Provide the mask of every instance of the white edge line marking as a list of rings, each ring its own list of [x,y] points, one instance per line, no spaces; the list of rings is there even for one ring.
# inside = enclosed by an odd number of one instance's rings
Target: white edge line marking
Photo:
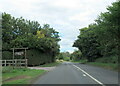
[[[86,76],[84,73],[83,76]]]
[[[96,79],[86,72],[77,66],[76,65],[72,65],[77,68],[84,73],[95,81],[103,86],[105,86],[105,85]]]

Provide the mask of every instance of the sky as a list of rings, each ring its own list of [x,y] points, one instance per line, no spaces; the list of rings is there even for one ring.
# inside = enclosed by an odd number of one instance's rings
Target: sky
[[[41,26],[44,24],[50,24],[50,26],[54,28],[57,32],[58,30],[61,40],[59,43],[60,45],[60,50],[61,52],[65,52],[67,51],[71,53],[77,48],[72,47],[73,44],[80,32],[79,33],[79,29],[84,28],[82,27],[86,27],[90,24],[95,22],[94,21],[98,16],[101,12],[105,12],[107,11],[106,8],[108,6],[112,4],[110,3],[117,1],[115,0],[0,0],[0,10],[1,12],[5,12],[10,14],[15,17],[21,17],[21,16],[26,19],[34,21],[38,21],[41,25]]]

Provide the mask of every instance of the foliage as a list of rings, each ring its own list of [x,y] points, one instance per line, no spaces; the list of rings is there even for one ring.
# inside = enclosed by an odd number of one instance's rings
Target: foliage
[[[81,51],[77,50],[76,50],[71,54],[70,59],[74,61],[78,61],[78,60],[82,59],[82,55]]]
[[[64,61],[70,61],[70,57],[64,57]]]
[[[37,31],[37,34],[36,34],[38,38],[44,38],[46,36],[41,32],[43,31]]]
[[[87,27],[80,29],[80,35],[79,35],[77,40],[74,42],[73,47],[77,47],[82,53],[82,58],[86,58],[89,62],[97,61],[95,60],[102,57],[103,58],[108,58],[103,60],[106,60],[110,59],[110,57],[113,57],[116,61],[114,62],[110,62],[112,63],[116,63],[117,60],[116,57],[117,59],[116,55],[118,55],[118,47],[120,47],[119,43],[120,41],[118,37],[119,37],[120,23],[120,14],[119,16],[120,12],[119,10],[120,8],[120,4],[119,6],[120,2],[118,1],[113,3],[112,2],[112,6],[110,6],[106,9],[109,11],[100,14],[100,15],[95,21],[95,23],[91,24]]]
[[[70,59],[70,53],[68,52],[61,52],[57,57],[57,59],[62,60],[69,61]]]
[[[97,58],[101,56],[98,48],[99,47],[99,43],[97,41],[97,36],[94,31],[94,28],[97,26],[94,24],[90,24],[92,25],[89,25],[88,29],[87,27],[85,28],[80,29],[80,33],[81,32],[79,36],[78,35],[78,40],[76,40],[73,46],[76,47],[80,48],[79,49],[82,53],[82,55],[83,57],[88,59],[88,61],[93,61]]]
[[[104,63],[113,63],[117,64],[118,62],[118,56],[109,56],[111,57],[107,57],[96,59],[96,62],[98,62],[101,63],[99,62]]]
[[[84,64],[88,63],[87,60],[88,59],[81,59],[76,61],[72,60],[72,62],[77,63]]]
[[[60,41],[59,34],[55,29],[51,28],[49,24],[44,24],[42,28],[40,25],[40,24],[36,21],[25,20],[25,19],[21,17],[19,18],[12,17],[11,15],[6,13],[2,13],[2,38],[3,49],[4,51],[8,51],[12,48],[17,48],[28,47],[28,49],[35,49],[39,50],[40,53],[49,53],[49,54],[51,57],[51,59],[47,58],[51,61],[48,62],[51,62],[55,61],[55,57],[59,52],[59,46],[58,42]]]

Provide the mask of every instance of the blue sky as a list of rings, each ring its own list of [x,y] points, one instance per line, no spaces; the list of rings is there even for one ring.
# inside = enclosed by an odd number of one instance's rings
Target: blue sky
[[[115,0],[0,0],[0,11],[2,12],[6,12],[10,14],[15,17],[21,17],[21,16],[26,19],[37,21],[42,25],[47,23],[48,24],[60,33],[60,36],[61,40],[59,43],[61,47],[60,49],[62,52],[65,51],[73,52],[75,48],[72,47],[73,44],[79,34],[79,29],[85,27],[86,27],[90,24],[94,22],[94,21],[98,16],[101,12],[105,12],[108,5],[111,5],[111,3],[117,1]]]

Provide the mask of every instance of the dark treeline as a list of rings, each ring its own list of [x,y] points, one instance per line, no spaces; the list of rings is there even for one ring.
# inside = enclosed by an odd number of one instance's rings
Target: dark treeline
[[[101,13],[97,19],[96,18],[95,23],[91,24],[87,27],[83,28],[80,29],[80,35],[79,35],[77,40],[74,42],[73,47],[77,47],[82,53],[82,59],[86,59],[90,62],[93,62],[97,60],[98,59],[102,61],[100,62],[104,62],[117,63],[118,59],[118,47],[120,46],[119,43],[120,38],[119,40],[120,34],[119,36],[120,28],[120,1],[112,3],[112,6],[108,6],[107,8],[107,12]]]
[[[70,58],[72,61],[80,61],[78,60],[82,59],[82,52],[78,50],[74,50],[74,51],[75,52],[71,53]]]
[[[41,26],[37,21],[33,21],[27,20],[21,17],[19,18],[12,17],[11,15],[6,13],[2,13],[2,42],[3,48],[2,46],[3,54],[3,59],[11,59],[12,57],[11,47],[12,48],[19,48],[28,47],[27,56],[28,60],[31,61],[30,64],[34,64],[39,65],[37,64],[42,64],[50,62],[54,62],[55,61],[55,57],[59,52],[59,47],[58,42],[60,41],[59,34],[59,33],[52,28],[51,28],[49,24],[44,24],[42,28]]]
[[[60,52],[58,56],[55,58],[59,60],[70,61],[70,56],[72,55],[68,52]]]

